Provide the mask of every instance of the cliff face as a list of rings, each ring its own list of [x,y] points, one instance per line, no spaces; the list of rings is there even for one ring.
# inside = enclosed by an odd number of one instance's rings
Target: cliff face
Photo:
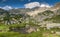
[[[60,3],[55,4],[53,7],[47,8],[49,7],[43,7],[37,8],[36,7],[34,11],[27,12],[27,14],[34,17],[39,13],[43,12],[47,10],[54,11],[52,12],[56,13],[56,11],[60,9]]]
[[[60,2],[58,3],[56,3],[54,7],[57,7],[55,8],[59,7],[60,9]]]

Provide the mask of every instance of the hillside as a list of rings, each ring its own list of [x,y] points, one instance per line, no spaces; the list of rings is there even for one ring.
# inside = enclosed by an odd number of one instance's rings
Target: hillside
[[[36,7],[31,9],[27,8],[23,8],[13,9],[8,10],[0,9],[0,37],[56,37],[54,36],[60,37],[60,3],[59,3],[57,4],[56,4],[52,7],[51,8],[45,7]]]

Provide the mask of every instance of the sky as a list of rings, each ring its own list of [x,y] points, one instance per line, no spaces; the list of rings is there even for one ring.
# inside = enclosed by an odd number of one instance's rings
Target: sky
[[[0,8],[4,7],[3,8],[7,8],[8,6],[9,8],[32,8],[38,5],[38,6],[41,6],[42,7],[42,6],[46,6],[47,5],[48,6],[54,5],[55,3],[60,2],[60,0],[0,0]],[[42,5],[40,5],[41,3]],[[32,5],[32,7],[30,7]],[[34,6],[33,6],[34,5]]]

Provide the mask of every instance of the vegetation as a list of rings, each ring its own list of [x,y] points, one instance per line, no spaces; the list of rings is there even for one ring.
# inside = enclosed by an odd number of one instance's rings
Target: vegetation
[[[4,19],[0,20],[0,37],[54,37],[54,36],[60,37],[59,35],[57,36],[56,32],[54,35],[53,33],[51,33],[51,31],[60,31],[60,28],[56,27],[56,28],[51,28],[49,31],[46,27],[41,27],[41,25],[40,25],[43,21],[40,21],[39,22],[37,20],[35,20],[35,18],[31,18],[32,16],[31,16],[24,14],[24,12],[20,14],[11,14],[8,11],[4,11],[2,10],[3,13],[0,14],[3,15],[4,17],[2,17]],[[51,21],[55,23],[60,23],[60,15],[56,15],[55,17],[53,11],[48,10],[41,13],[38,13],[39,16],[42,16],[41,19],[42,17],[44,18],[44,17],[47,17],[46,19],[44,19],[44,21]],[[24,33],[21,33],[17,31],[17,30],[23,30],[24,31],[23,29],[28,30],[28,31],[34,30],[33,32],[30,33],[26,33],[24,34]],[[31,28],[33,29],[30,29],[30,26],[32,26]],[[16,30],[16,31],[13,31],[13,29]],[[10,28],[12,28],[10,32]],[[51,18],[49,18],[50,16],[51,15]],[[18,10],[18,12],[21,12]],[[35,28],[37,27],[38,29]],[[51,14],[53,14],[52,16]],[[0,19],[2,18],[0,17]],[[11,21],[13,21],[13,23]],[[14,12],[15,12],[15,9]],[[17,9],[16,12],[17,12]],[[49,17],[46,16],[49,16]],[[41,24],[44,25],[44,24]],[[24,29],[27,28],[27,29]],[[4,20],[2,21],[2,20]],[[10,23],[8,24],[8,23]],[[41,23],[39,24],[39,23]],[[38,30],[38,29],[40,29]],[[34,32],[34,31],[36,31]],[[33,9],[34,10],[34,9]],[[22,11],[22,10],[21,10]],[[26,11],[26,10],[25,10]],[[29,10],[28,10],[29,11]],[[42,15],[43,15],[43,16]],[[36,17],[37,18],[37,17]],[[40,19],[40,18],[39,19]],[[2,23],[1,22],[2,22]],[[7,23],[6,22],[7,22]],[[15,22],[15,23],[14,23]],[[6,23],[6,24],[5,23]],[[11,24],[12,23],[12,24]],[[10,24],[10,25],[9,25]],[[39,25],[38,24],[39,24]],[[28,25],[28,26],[27,25]],[[27,27],[26,27],[27,26]],[[33,27],[33,28],[32,28]],[[16,29],[17,29],[17,30]],[[27,31],[26,31],[27,32]],[[55,34],[56,34],[56,35]]]
[[[56,15],[58,16],[55,16],[51,18],[46,18],[45,21],[51,21],[55,23],[60,23],[60,15]]]
[[[43,15],[48,16],[52,14],[54,14],[53,11],[48,10],[41,13],[38,13],[38,15]]]

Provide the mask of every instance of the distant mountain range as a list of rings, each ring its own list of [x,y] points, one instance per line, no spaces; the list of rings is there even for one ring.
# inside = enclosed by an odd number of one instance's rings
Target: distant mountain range
[[[6,15],[8,16],[9,13],[11,16],[11,17],[15,17],[15,15],[19,15],[18,16],[22,15],[23,17],[21,18],[25,19],[23,21],[27,19],[31,19],[31,18],[35,20],[36,21],[41,22],[45,21],[49,21],[57,23],[60,23],[60,3],[55,4],[53,7],[50,8],[46,7],[36,7],[31,9],[27,8],[23,8],[15,9],[5,10],[0,8],[0,18],[5,16]],[[8,14],[6,14],[6,13],[7,13]]]
[[[47,10],[54,11],[52,12],[56,13],[56,11],[60,9],[60,3],[55,4],[53,7],[50,8],[46,7],[36,7],[31,9],[27,8],[25,8],[13,9],[8,10],[9,13],[12,14],[27,14],[27,15],[35,17],[37,14],[43,12]],[[7,11],[0,8],[0,14],[2,10],[2,12]]]

